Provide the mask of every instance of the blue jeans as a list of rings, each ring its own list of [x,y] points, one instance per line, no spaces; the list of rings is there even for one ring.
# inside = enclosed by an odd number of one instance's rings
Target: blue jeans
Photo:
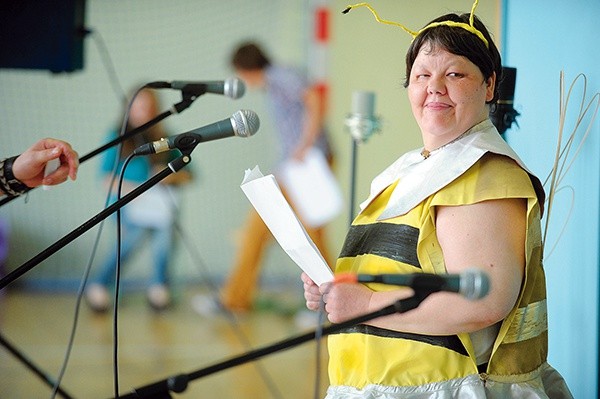
[[[164,227],[159,228],[143,226],[134,223],[126,217],[126,212],[122,212],[121,217],[121,273],[123,273],[123,267],[130,255],[142,245],[148,235],[152,249],[152,256],[154,265],[150,279],[150,285],[164,285],[168,284],[168,263],[171,253],[173,230],[173,226],[169,224]],[[113,285],[115,276],[117,261],[117,249],[115,244],[112,255],[107,258],[103,263],[99,272],[92,282],[106,286]]]

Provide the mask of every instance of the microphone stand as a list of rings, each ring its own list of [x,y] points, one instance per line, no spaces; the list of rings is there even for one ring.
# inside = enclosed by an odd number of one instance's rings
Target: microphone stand
[[[195,99],[195,97],[189,98],[190,97],[182,99],[182,101],[176,104],[169,110],[165,111],[146,123],[126,133],[122,136],[116,138],[93,151],[83,156],[79,159],[80,163],[84,162],[96,155],[111,147],[116,145],[137,134],[148,129],[169,116],[181,112],[189,107]]]
[[[186,390],[190,381],[222,371],[235,366],[241,365],[279,351],[288,349],[301,344],[316,339],[317,331],[313,331],[286,339],[265,347],[259,348],[187,374],[179,374],[148,385],[133,389],[131,393],[117,397],[121,399],[172,399],[170,392],[181,393]],[[426,298],[436,290],[419,290],[411,297],[399,300],[379,310],[359,316],[341,323],[328,325],[322,329],[321,337],[335,333],[364,322],[380,317],[398,313],[403,313],[416,308]]]
[[[156,117],[144,124],[127,132],[123,135],[118,137],[85,155],[79,158],[79,162],[80,164],[99,154],[107,149],[112,147],[142,132],[155,125],[172,114],[180,113],[189,107],[197,97],[184,93],[182,101],[172,106],[172,108],[156,116]],[[5,204],[19,197],[9,197],[7,196],[0,200],[0,207]],[[33,190],[35,188],[29,188],[26,192]]]
[[[358,144],[364,142],[374,133],[380,131],[380,122],[379,118],[373,116],[369,117],[359,113],[350,113],[345,120],[345,124],[350,133],[352,140],[351,172],[350,193],[349,218],[349,226],[354,219],[355,205],[355,194],[356,176],[357,164]]]
[[[25,355],[18,351],[16,347],[15,347],[4,338],[0,332],[0,344],[6,348],[10,353],[18,359],[32,371],[36,375],[45,383],[51,388],[54,388],[56,382],[52,380],[52,378],[29,360]],[[65,391],[58,385],[56,392],[66,399],[72,399],[73,397]]]
[[[99,223],[113,213],[158,183],[167,176],[178,171],[191,161],[189,154],[192,150],[185,151],[183,155],[170,162],[167,167],[115,202],[47,248],[5,276],[0,279],[0,290],[30,270],[68,244]]]

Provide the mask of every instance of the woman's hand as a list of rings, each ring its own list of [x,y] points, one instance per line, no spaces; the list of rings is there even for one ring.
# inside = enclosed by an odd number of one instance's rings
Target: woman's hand
[[[362,284],[354,283],[326,283],[320,287],[322,292],[329,321],[333,323],[338,323],[366,314],[370,312],[370,303],[373,292]]]
[[[321,298],[325,304],[325,311],[327,312],[329,321],[333,323],[337,323],[365,314],[369,312],[369,305],[373,292],[362,284],[334,283],[332,282],[324,283],[319,286],[305,273],[302,273],[301,278],[303,283],[307,309],[315,311],[320,310]]]
[[[320,303],[322,294],[321,293],[318,286],[304,271],[301,275],[301,279],[303,282],[304,292],[304,296],[306,300],[306,305],[309,310],[317,311],[320,307]]]

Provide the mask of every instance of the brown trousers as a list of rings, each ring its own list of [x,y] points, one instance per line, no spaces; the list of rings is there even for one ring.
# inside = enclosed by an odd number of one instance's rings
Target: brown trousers
[[[256,211],[251,209],[242,232],[240,246],[236,256],[233,269],[227,279],[222,291],[221,299],[223,306],[232,311],[243,311],[251,309],[255,294],[263,254],[267,247],[274,239],[270,231]],[[305,229],[321,253],[327,263],[331,267],[332,261],[326,246],[325,227],[314,228],[304,225]],[[282,192],[290,204],[292,204],[282,187]]]

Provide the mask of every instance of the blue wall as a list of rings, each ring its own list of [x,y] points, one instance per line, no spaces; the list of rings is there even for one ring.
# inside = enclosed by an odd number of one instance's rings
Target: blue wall
[[[527,165],[542,179],[548,175],[555,152],[558,133],[559,109],[559,71],[564,71],[565,94],[577,74],[584,73],[587,77],[586,103],[600,90],[600,51],[597,39],[600,35],[600,0],[531,0],[527,1],[505,0],[503,5],[504,21],[502,44],[504,65],[518,68],[515,95],[515,107],[522,115],[517,119],[520,128],[514,127],[506,133],[506,139],[521,156]],[[545,265],[548,281],[549,329],[549,362],[562,373],[576,398],[598,398],[598,287],[600,264],[599,256],[600,115],[598,115],[584,147],[560,186],[550,217],[550,229],[546,240]],[[566,136],[571,132],[582,102],[583,80],[579,80],[569,105],[564,132]],[[588,116],[578,130],[576,141],[580,140],[590,120]]]

